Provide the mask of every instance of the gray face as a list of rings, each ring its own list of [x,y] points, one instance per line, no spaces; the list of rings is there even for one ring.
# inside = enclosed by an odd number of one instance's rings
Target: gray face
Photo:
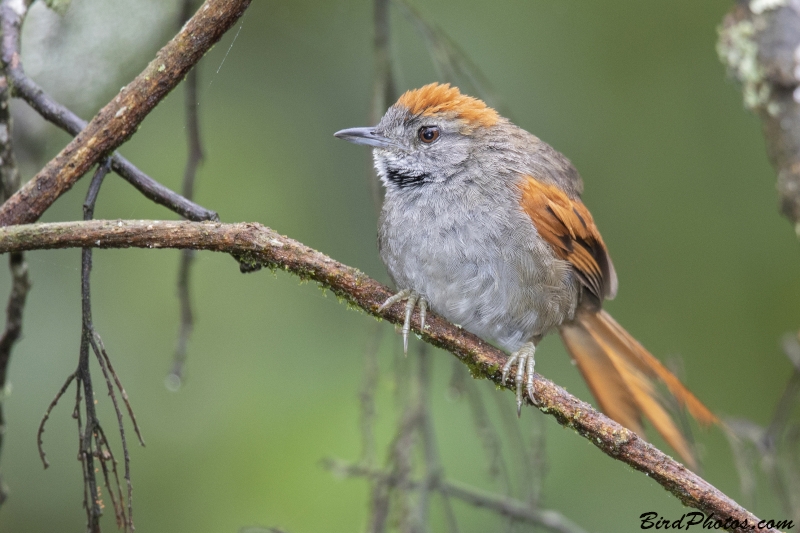
[[[389,109],[375,129],[375,133],[392,141],[392,145],[385,147],[377,147],[373,151],[375,166],[386,188],[416,187],[448,181],[458,174],[477,146],[472,137],[462,133],[464,126],[463,121],[437,116],[411,115],[405,108],[394,106]]]
[[[413,115],[403,106],[391,106],[378,125],[372,128],[354,128],[337,132],[336,136],[348,141],[373,147],[375,166],[382,181],[388,189],[406,189],[450,181],[463,172],[467,163],[481,145],[472,134],[466,134],[464,121],[440,116]]]

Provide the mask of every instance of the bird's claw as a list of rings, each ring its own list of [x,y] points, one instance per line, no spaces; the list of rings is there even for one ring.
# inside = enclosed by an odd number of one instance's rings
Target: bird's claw
[[[535,389],[534,388],[535,345],[532,343],[527,343],[509,357],[502,370],[502,383],[505,384],[512,366],[517,362],[517,367],[514,380],[516,387],[516,397],[518,418],[521,415],[521,410],[523,402],[523,384],[524,382],[525,393],[533,405],[539,405],[534,396]]]
[[[404,289],[387,299],[378,309],[380,313],[392,305],[406,299],[405,312],[405,317],[402,329],[404,353],[407,354],[408,344],[408,337],[411,327],[411,319],[415,306],[419,306],[420,330],[424,330],[428,304],[427,300],[411,289]]]

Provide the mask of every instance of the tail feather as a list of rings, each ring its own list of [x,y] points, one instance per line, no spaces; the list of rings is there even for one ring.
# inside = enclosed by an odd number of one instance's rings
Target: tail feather
[[[697,465],[688,442],[664,407],[660,395],[655,386],[655,379],[662,381],[668,390],[700,423],[705,425],[718,422],[717,417],[696,398],[667,368],[628,333],[606,312],[585,309],[579,311],[574,321],[561,326],[560,332],[566,347],[577,364],[589,387],[604,412],[614,420],[643,436],[641,420],[644,415],[661,435],[692,468]]]
[[[656,358],[625,330],[607,313],[601,310],[599,314],[601,318],[601,323],[610,329],[612,334],[623,340],[630,348],[640,364],[640,368],[652,371],[658,378],[662,380],[670,392],[689,412],[697,421],[704,425],[718,424],[719,420],[696,396],[683,385],[677,377],[673,374]]]
[[[643,434],[643,428],[641,424],[641,411],[623,378],[616,369],[611,359],[607,356],[604,347],[595,340],[589,330],[571,325],[562,327],[561,334],[567,348],[576,362],[592,393],[597,400],[603,412],[613,419],[639,434]]]

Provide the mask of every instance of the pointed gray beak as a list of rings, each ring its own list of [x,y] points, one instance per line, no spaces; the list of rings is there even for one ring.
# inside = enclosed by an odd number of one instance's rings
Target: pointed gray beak
[[[397,147],[396,143],[388,138],[376,133],[373,127],[359,127],[341,130],[335,133],[334,136],[341,139],[357,144],[365,145],[380,148],[384,148]]]

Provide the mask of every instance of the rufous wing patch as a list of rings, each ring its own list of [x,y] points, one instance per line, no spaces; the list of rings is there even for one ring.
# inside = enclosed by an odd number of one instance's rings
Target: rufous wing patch
[[[531,219],[539,234],[552,248],[557,257],[569,262],[581,283],[596,297],[601,301],[605,298],[613,298],[616,293],[617,283],[616,274],[601,236],[595,225],[590,213],[580,200],[569,198],[565,192],[553,185],[547,184],[530,176],[523,176],[521,184],[521,208]]]
[[[399,99],[397,105],[405,107],[414,115],[431,116],[439,114],[460,119],[470,126],[477,126],[490,127],[497,123],[499,119],[498,113],[479,99],[462,94],[458,88],[445,84],[432,83],[418,89],[406,91]]]

